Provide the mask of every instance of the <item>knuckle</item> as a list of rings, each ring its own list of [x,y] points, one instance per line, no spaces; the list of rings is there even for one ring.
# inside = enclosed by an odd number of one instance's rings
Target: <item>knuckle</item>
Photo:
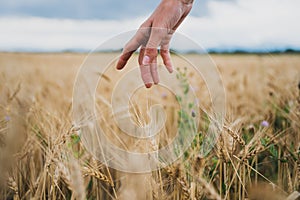
[[[158,55],[158,51],[157,48],[146,48],[145,53],[145,55],[149,56],[150,58],[154,58]]]

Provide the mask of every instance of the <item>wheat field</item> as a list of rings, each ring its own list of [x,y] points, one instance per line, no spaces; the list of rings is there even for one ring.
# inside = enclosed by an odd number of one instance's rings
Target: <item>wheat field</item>
[[[262,199],[299,199],[300,183],[300,58],[299,54],[227,55],[211,55],[221,75],[226,95],[226,113],[225,122],[221,129],[221,133],[213,150],[205,157],[199,156],[199,149],[209,123],[205,115],[201,115],[196,137],[188,151],[173,164],[152,172],[142,174],[126,173],[107,167],[92,156],[82,143],[72,117],[72,103],[73,87],[77,73],[87,54],[65,53],[0,53],[0,199],[133,199],[166,199],[175,200],[192,199]],[[161,103],[168,114],[168,121],[159,140],[161,146],[169,141],[165,137],[171,137],[181,122],[178,118],[177,113],[178,105],[171,104],[175,99],[168,92],[160,93],[163,89],[156,86],[149,90],[143,89],[132,102],[137,123],[142,120],[148,122],[145,109],[149,103],[141,98],[145,93],[160,92],[152,101]],[[133,140],[125,137],[117,127],[106,120],[109,116],[105,111],[111,108],[107,99],[112,91],[114,82],[127,71],[115,72],[112,67],[105,76],[108,81],[102,87],[97,96],[97,106],[105,114],[99,124],[106,130],[119,134],[128,149],[140,148],[146,144],[135,144]],[[194,74],[187,72],[184,76],[199,86],[196,92],[206,108],[210,108],[208,93],[201,80],[196,80]],[[173,55],[173,63],[177,68],[185,67],[181,60]],[[118,56],[118,53],[98,53],[104,59],[109,56]],[[197,54],[186,54],[185,58],[199,58]],[[128,65],[135,65],[136,55],[134,57]],[[114,141],[114,135],[109,135]]]

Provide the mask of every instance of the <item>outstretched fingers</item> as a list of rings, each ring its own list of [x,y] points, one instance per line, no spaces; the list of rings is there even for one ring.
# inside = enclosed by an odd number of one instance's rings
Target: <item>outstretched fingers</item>
[[[127,63],[129,59],[136,50],[142,45],[146,43],[150,33],[150,29],[151,28],[147,27],[147,23],[144,23],[139,29],[133,38],[126,44],[120,57],[117,63],[116,68],[119,70],[123,69]]]
[[[120,57],[117,63],[116,68],[119,70],[123,69],[127,63],[132,54],[136,51],[135,50],[129,51],[125,48],[124,49],[121,56]]]
[[[150,69],[152,77],[154,84],[158,84],[159,82],[159,77],[157,69],[157,63],[156,58],[150,65]]]
[[[126,44],[116,66],[117,69],[123,69],[134,52],[141,46],[139,57],[139,63],[141,72],[141,76],[144,83],[147,88],[151,87],[153,83],[158,85],[159,81],[159,76],[157,70],[157,56],[158,52],[157,48],[160,46],[163,47],[165,41],[162,41],[168,36],[168,32],[166,28],[147,27],[147,23],[146,21],[137,32],[133,38]],[[172,72],[172,65],[168,48],[167,49],[161,48],[161,55],[166,66],[169,72]]]
[[[174,72],[173,71],[173,65],[172,63],[170,54],[169,49],[170,42],[173,34],[173,30],[171,30],[166,36],[162,41],[160,50],[160,54],[162,58],[163,62],[165,66],[169,72],[170,73]]]
[[[172,73],[173,71],[173,65],[172,63],[170,54],[169,49],[160,49],[160,54],[163,60],[163,62],[167,69],[169,73]]]
[[[152,85],[153,80],[151,74],[150,65],[143,65],[144,54],[145,50],[145,46],[142,46],[140,50],[139,56],[138,60],[140,68],[141,76],[144,83],[147,88],[150,88]]]
[[[140,50],[138,62],[139,62],[141,74],[142,79],[146,87],[149,88],[152,86],[152,83],[157,84],[158,84],[159,80],[159,78],[157,70],[157,63],[155,58],[151,63],[150,61],[150,57],[146,55],[145,54],[146,50],[149,56],[150,55],[156,57],[157,57],[157,49],[148,49],[144,46],[142,46]]]
[[[144,54],[144,58],[146,62],[148,60],[150,61],[144,63],[147,64],[153,63],[154,59],[156,63],[157,55],[157,48],[160,46],[163,39],[167,33],[167,30],[163,28],[159,28],[153,27],[151,29],[151,33],[148,41],[146,47]],[[145,58],[146,56],[146,60]]]
[[[158,52],[157,50],[158,46],[160,46],[162,40],[165,36],[167,34],[166,29],[152,27],[151,29],[151,33],[148,41],[146,47],[141,48],[140,56],[139,59],[139,63],[141,68],[141,72],[142,78],[147,88],[151,87],[152,83],[157,84],[159,83],[159,76],[157,70],[157,56]]]

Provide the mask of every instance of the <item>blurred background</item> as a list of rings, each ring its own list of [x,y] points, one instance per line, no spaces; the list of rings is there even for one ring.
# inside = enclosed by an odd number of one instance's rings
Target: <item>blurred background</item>
[[[168,117],[167,123],[155,140],[137,140],[123,132],[113,119],[111,99],[118,85],[131,90],[133,81],[141,81],[140,77],[132,76],[132,82],[124,78],[137,66],[138,54],[134,54],[123,71],[116,72],[115,61],[121,52],[86,54],[101,45],[100,51],[121,48],[127,40],[119,40],[123,33],[137,29],[159,4],[159,0],[0,0],[0,199],[10,200],[33,199],[107,199],[132,200],[151,199],[182,200],[187,199],[266,200],[297,200],[300,196],[300,29],[300,0],[195,0],[192,12],[177,30],[214,54],[197,54],[194,43],[173,38],[173,49],[181,52],[171,55],[179,88],[172,91],[160,84],[148,90],[141,86],[132,96],[124,95],[134,122],[140,126],[149,122],[148,112],[152,105],[162,105]],[[85,148],[82,127],[92,127],[89,120],[97,121],[108,137],[116,146],[132,152],[148,152],[163,147],[174,139],[177,130],[189,137],[195,131],[193,121],[198,112],[199,129],[188,151],[173,164],[149,174],[130,174],[111,169],[99,161]],[[224,125],[218,124],[220,135],[213,150],[206,156],[200,155],[211,124],[217,122],[210,117],[220,113],[212,107],[212,101],[224,96],[212,96],[220,90],[211,90],[211,80],[223,85],[226,96],[226,113]],[[82,65],[93,67],[86,81],[100,79],[94,96],[87,90],[74,99],[84,103],[77,111],[79,122],[73,118],[73,88],[79,74]],[[133,165],[145,165],[143,161],[128,159],[120,154],[117,158],[109,158],[108,162],[125,160]],[[86,108],[91,107],[91,99],[95,100],[96,115],[87,115]],[[221,80],[212,77],[214,66],[218,70]],[[197,95],[195,103],[186,97],[189,92]],[[193,62],[201,67],[201,77],[192,66]],[[161,58],[158,62],[158,69],[165,70]],[[195,104],[199,101],[200,109],[196,112]],[[98,137],[91,128],[89,134]],[[85,90],[86,83],[79,86]]]
[[[0,51],[50,52],[63,51],[74,51],[85,52],[95,48],[107,39],[125,31],[130,31],[137,28],[152,12],[161,0],[91,0],[87,1],[79,0],[0,0]],[[232,52],[237,51],[256,51],[263,52],[300,50],[300,28],[297,21],[300,17],[298,10],[300,6],[300,0],[227,0],[195,0],[193,10],[178,31],[190,37],[210,51]]]

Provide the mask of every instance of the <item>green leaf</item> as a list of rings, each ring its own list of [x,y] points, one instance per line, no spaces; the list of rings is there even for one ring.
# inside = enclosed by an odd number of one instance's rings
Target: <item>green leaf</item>
[[[270,144],[269,151],[271,153],[274,158],[278,158],[278,152],[274,145],[272,144],[271,146]]]
[[[182,98],[178,95],[176,95],[176,99],[180,104],[182,102]]]
[[[77,134],[72,134],[71,137],[72,144],[78,144],[80,141],[80,136]]]
[[[194,105],[193,103],[189,103],[188,105],[189,109],[191,109],[195,106]]]

